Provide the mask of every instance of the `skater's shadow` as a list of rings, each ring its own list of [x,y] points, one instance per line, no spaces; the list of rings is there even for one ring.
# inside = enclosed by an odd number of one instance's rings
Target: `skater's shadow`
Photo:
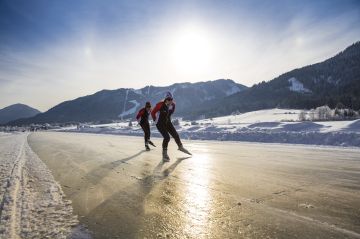
[[[162,172],[164,177],[165,178],[169,176],[182,161],[191,157],[180,157],[182,158],[178,158],[177,161],[176,161],[170,166]]]
[[[161,173],[161,168],[162,170],[163,165],[165,165],[165,162],[164,161],[160,161],[158,165],[155,167],[153,171],[153,175],[157,175]]]
[[[120,235],[125,238],[137,238],[139,230],[143,227],[142,223],[145,217],[150,218],[151,214],[147,216],[145,214],[144,204],[146,199],[152,190],[164,180],[173,173],[176,168],[181,162],[190,157],[183,157],[177,159],[174,163],[164,170],[163,169],[166,163],[162,161],[158,163],[150,174],[143,178],[139,179],[132,184],[118,191],[104,201],[89,212],[85,217],[91,220],[100,216],[97,215],[104,215],[104,212],[107,212],[106,216],[109,222],[112,222],[114,226],[109,227],[108,223],[101,224],[97,224],[98,229],[96,233],[103,231],[106,232],[107,236],[112,235]],[[176,185],[171,187],[171,190],[176,191]]]
[[[162,171],[163,166],[167,163],[163,161],[160,161],[159,163],[154,169],[151,175],[149,175],[143,179],[144,183],[145,181],[148,186],[150,181],[151,183],[149,184],[152,184],[158,181],[160,181],[168,177],[176,168],[183,160],[190,158],[191,157],[180,157],[182,158],[178,158],[174,163],[164,170]]]
[[[127,163],[128,161],[133,159],[139,156],[143,153],[147,151],[146,150],[142,150],[137,153],[131,156],[115,161],[114,161],[101,165],[98,167],[89,172],[84,176],[85,180],[87,180],[94,185],[98,184],[100,181],[110,173],[110,171],[122,164]]]
[[[131,156],[120,160],[114,161],[110,163],[108,164],[110,164],[114,167],[113,168],[118,166],[124,163],[125,163],[130,160],[135,158],[145,152],[147,151],[145,150],[141,150],[141,151]]]

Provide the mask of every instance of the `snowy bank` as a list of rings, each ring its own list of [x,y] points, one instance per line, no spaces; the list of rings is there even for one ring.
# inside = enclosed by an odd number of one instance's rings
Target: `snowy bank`
[[[183,130],[185,131],[179,131],[181,138],[193,140],[209,140],[232,141],[262,142],[265,143],[277,143],[300,144],[325,145],[353,147],[360,147],[360,133],[338,132],[330,132],[326,133],[312,132],[281,132],[270,130],[246,130],[234,132],[214,132],[214,130],[207,131],[207,130],[194,132]],[[85,130],[68,130],[62,132],[73,132],[90,133],[105,134],[142,136],[143,134],[142,130],[122,129],[106,129],[90,128]],[[161,137],[156,128],[151,128],[153,137]]]
[[[232,115],[210,119],[205,119],[191,122],[180,120],[176,127],[181,137],[186,139],[209,140],[261,142],[268,143],[310,144],[315,145],[324,145],[360,147],[360,120],[346,121],[323,121],[319,122],[303,121],[298,121],[301,110],[275,109],[263,110],[236,115]],[[143,132],[137,123],[122,122],[102,125],[88,125],[84,127],[62,129],[61,131],[123,135],[129,135],[142,136]],[[155,126],[151,126],[152,136],[161,137]]]
[[[71,203],[65,196],[60,186],[54,179],[50,171],[46,166],[31,149],[27,141],[27,133],[19,133],[17,134],[1,134],[0,141],[0,171],[1,185],[0,192],[2,196],[0,204],[0,238],[72,238],[71,234],[74,228],[78,223],[77,217],[73,215]],[[87,235],[83,233],[77,234],[77,235]],[[85,236],[79,238],[87,238]]]

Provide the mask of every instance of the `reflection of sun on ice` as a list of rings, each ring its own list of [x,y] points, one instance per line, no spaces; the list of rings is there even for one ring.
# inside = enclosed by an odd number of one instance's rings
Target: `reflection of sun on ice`
[[[175,36],[173,50],[173,56],[175,63],[177,69],[183,73],[195,73],[204,70],[209,64],[211,60],[213,52],[213,47],[211,43],[211,37],[202,30],[203,29],[191,27],[181,31]]]
[[[185,230],[191,237],[195,237],[200,238],[205,234],[208,228],[209,224],[211,205],[211,194],[209,191],[209,170],[205,167],[209,166],[209,158],[205,155],[201,155],[192,160],[196,161],[193,166],[193,170],[185,175],[186,181],[188,182],[185,195],[185,202],[187,215],[187,220]]]

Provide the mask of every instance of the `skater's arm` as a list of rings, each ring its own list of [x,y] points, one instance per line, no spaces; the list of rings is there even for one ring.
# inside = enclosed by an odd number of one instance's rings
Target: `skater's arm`
[[[175,102],[174,102],[170,105],[169,109],[170,117],[175,111]]]
[[[152,111],[151,114],[153,120],[156,121],[156,115],[157,113],[160,109],[163,103],[164,102],[159,102]]]
[[[136,120],[139,122],[140,121],[142,116],[143,116],[144,112],[144,109],[141,109],[138,113],[136,117]]]

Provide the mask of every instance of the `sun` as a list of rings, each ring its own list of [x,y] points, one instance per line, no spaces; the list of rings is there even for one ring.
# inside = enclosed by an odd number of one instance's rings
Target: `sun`
[[[214,46],[213,46],[211,38],[203,29],[199,28],[190,27],[180,31],[175,35],[173,47],[173,57],[176,68],[183,73],[190,74],[200,72],[205,70],[209,65],[212,59],[213,55]]]

